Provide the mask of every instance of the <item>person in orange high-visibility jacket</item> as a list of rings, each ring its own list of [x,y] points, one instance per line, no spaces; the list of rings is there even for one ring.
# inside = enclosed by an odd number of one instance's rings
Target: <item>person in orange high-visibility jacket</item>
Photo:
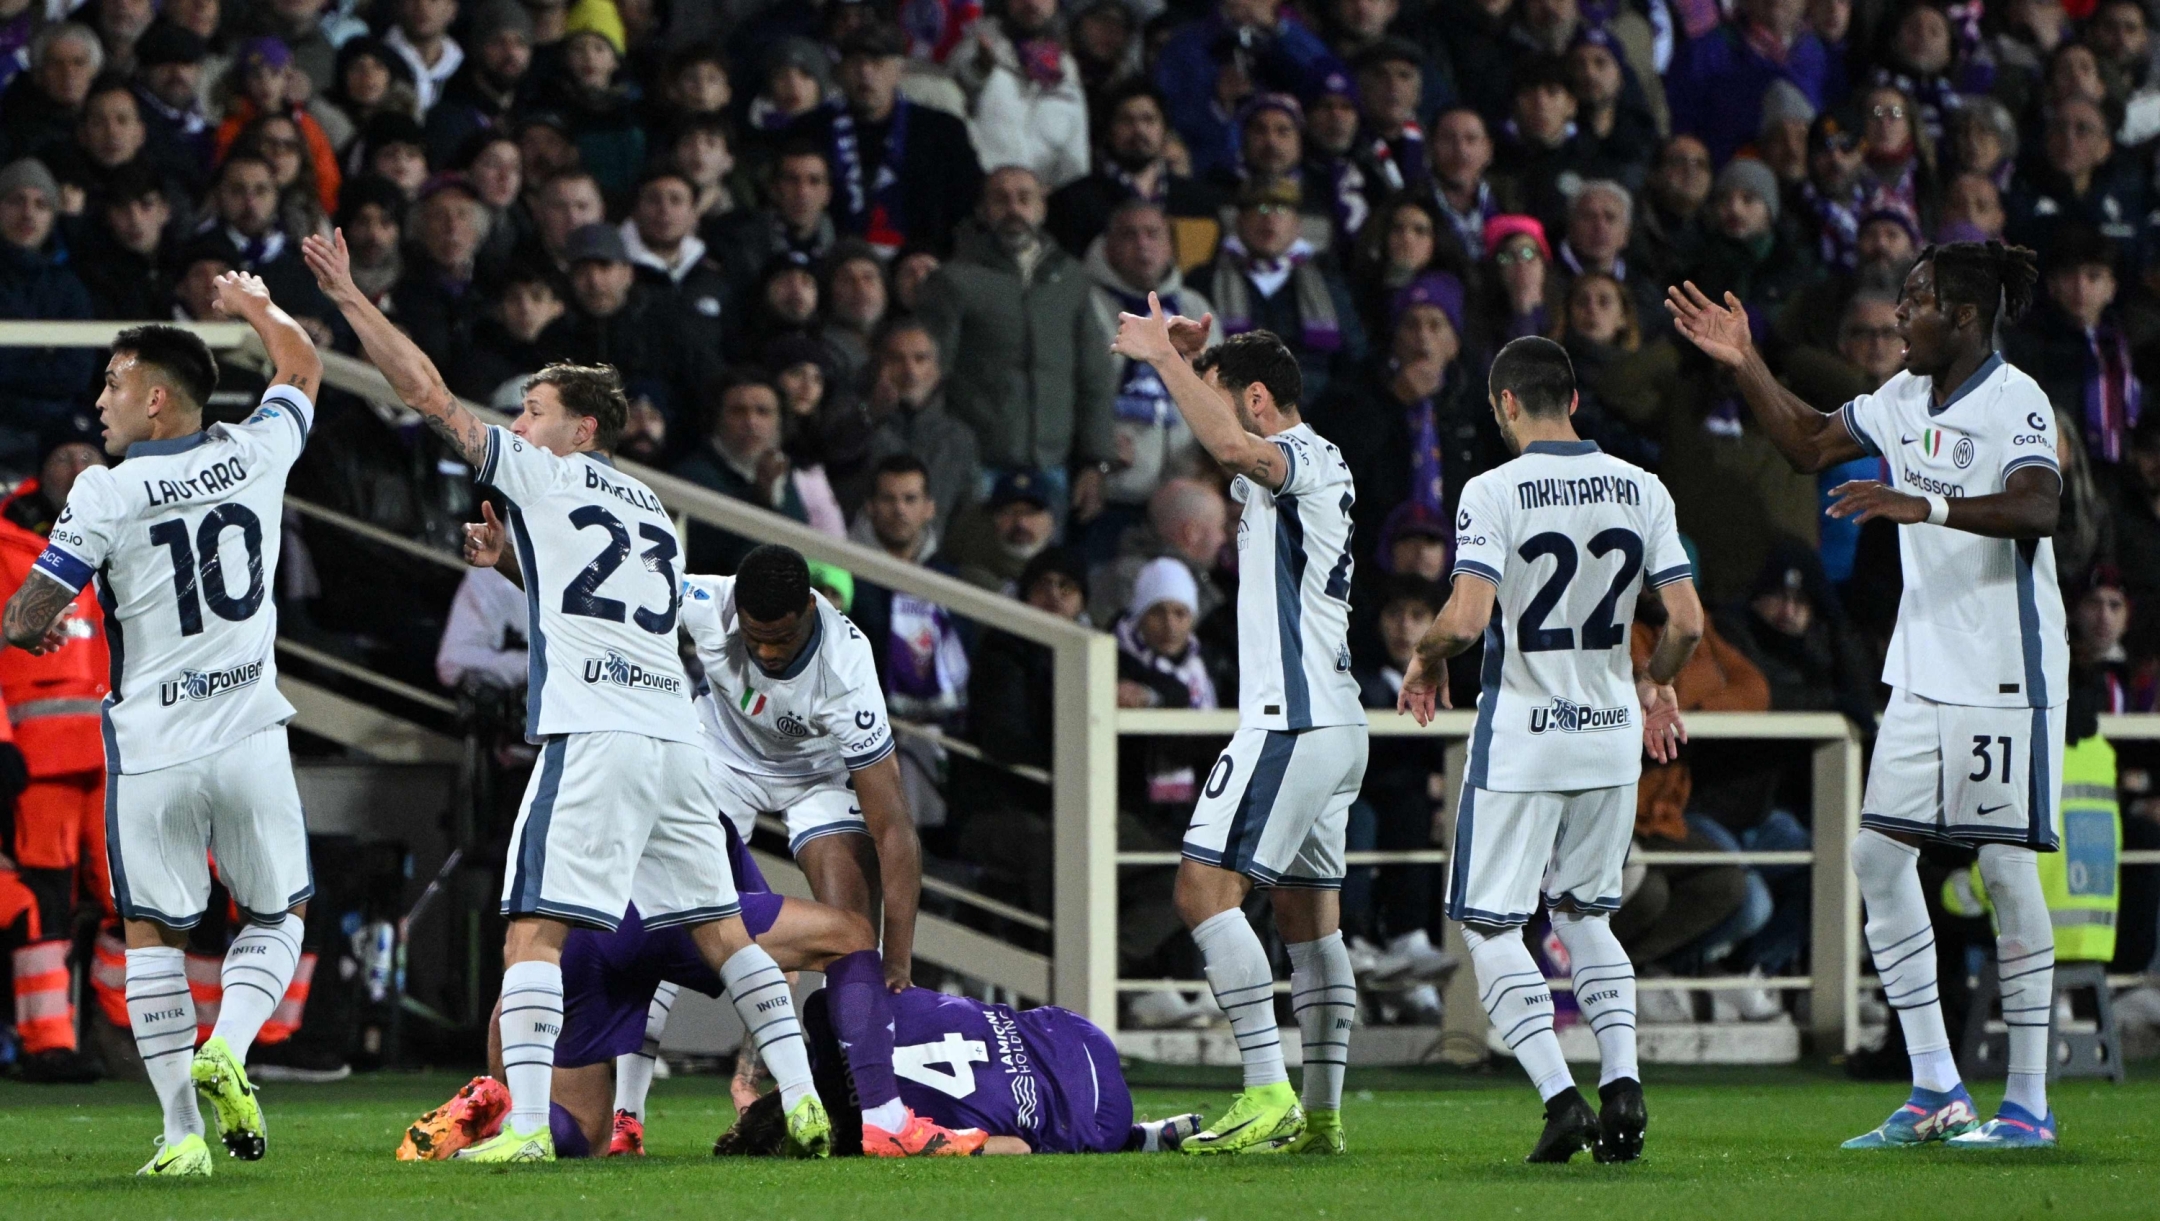
[[[0,648],[0,694],[9,708],[15,743],[27,765],[28,782],[16,804],[15,833],[9,847],[22,881],[35,896],[44,940],[17,953],[39,955],[34,978],[66,980],[66,951],[79,886],[112,913],[103,810],[106,780],[101,708],[109,689],[110,657],[95,589],[87,586],[59,626],[67,643],[40,656],[15,648]],[[94,418],[84,415],[47,437],[38,475],[0,503],[0,603],[11,597],[26,579],[80,472],[105,460]],[[78,1080],[88,1069],[76,1050],[74,1014],[63,985],[57,993],[66,1020],[52,1022],[37,1042],[24,1034],[24,1075],[30,1079]],[[22,1010],[23,963],[16,968],[18,1010]]]

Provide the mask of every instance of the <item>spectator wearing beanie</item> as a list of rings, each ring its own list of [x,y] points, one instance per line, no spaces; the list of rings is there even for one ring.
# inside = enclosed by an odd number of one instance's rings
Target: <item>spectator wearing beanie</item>
[[[1628,167],[1619,177],[1633,189],[1639,189],[1649,165],[1658,150],[1661,132],[1667,122],[1662,85],[1654,76],[1631,75],[1626,65],[1626,50],[1607,28],[1585,24],[1580,28],[1565,56],[1570,89],[1577,102],[1578,137],[1600,162]]]
[[[1019,165],[1032,170],[1053,191],[1086,175],[1089,164],[1088,100],[1083,92],[1078,65],[1063,44],[1056,0],[1007,0],[1002,16],[985,17],[974,26],[975,48],[961,48],[947,61],[968,96],[971,135],[980,160],[990,166]]]
[[[1094,172],[1063,186],[1050,197],[1046,228],[1068,253],[1083,257],[1106,226],[1113,208],[1134,197],[1157,204],[1172,221],[1179,252],[1211,250],[1220,226],[1216,220],[1220,193],[1201,180],[1173,172],[1164,154],[1169,130],[1163,96],[1148,82],[1134,78],[1114,87],[1102,98],[1092,128],[1098,147]]]
[[[302,153],[312,165],[319,200],[324,214],[335,212],[343,176],[332,139],[306,105],[289,100],[288,81],[293,62],[291,50],[276,37],[260,37],[243,43],[235,57],[236,89],[226,117],[215,133],[214,148],[220,160],[228,154],[240,133],[261,116],[280,113],[291,119],[303,143]]]
[[[1325,396],[1331,377],[1352,372],[1366,352],[1366,337],[1347,286],[1299,232],[1299,188],[1293,181],[1278,179],[1248,182],[1241,193],[1234,233],[1225,239],[1214,261],[1191,278],[1194,286],[1216,305],[1217,321],[1227,336],[1264,329],[1280,336],[1300,362],[1304,401],[1317,403]]]
[[[1807,98],[1789,80],[1774,81],[1763,98],[1761,124],[1750,153],[1770,167],[1785,191],[1791,192],[1807,179],[1808,171],[1808,139],[1818,113]]]
[[[467,28],[472,53],[444,85],[434,105],[429,108],[424,125],[431,164],[446,167],[480,131],[507,127],[526,87],[533,56],[534,28],[531,16],[520,0],[487,0],[472,15]]]
[[[1761,161],[1743,158],[1732,161],[1717,175],[1710,198],[1711,234],[1693,280],[1715,301],[1729,290],[1751,308],[1770,314],[1813,279],[1814,269],[1803,253],[1781,235],[1778,226],[1782,195],[1775,176]]]
[[[0,169],[0,318],[40,321],[84,320],[92,317],[91,296],[67,264],[66,250],[54,238],[60,186],[41,161],[25,158]],[[0,399],[9,405],[5,422],[0,424],[0,462],[12,460],[18,473],[33,456],[38,432],[66,415],[90,389],[96,368],[95,350],[77,347],[46,349],[11,347],[0,350]]]
[[[1482,267],[1487,305],[1476,320],[1482,330],[1472,338],[1474,348],[1490,353],[1516,337],[1548,333],[1551,315],[1560,303],[1560,282],[1544,227],[1534,216],[1506,213],[1487,220],[1483,241],[1487,264]]]

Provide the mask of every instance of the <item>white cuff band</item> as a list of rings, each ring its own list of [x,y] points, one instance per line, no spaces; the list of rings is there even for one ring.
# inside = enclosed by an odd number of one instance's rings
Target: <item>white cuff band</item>
[[[1927,501],[1929,508],[1926,520],[1928,524],[1940,526],[1946,524],[1949,513],[1949,502],[1943,495],[1930,492],[1921,495]]]

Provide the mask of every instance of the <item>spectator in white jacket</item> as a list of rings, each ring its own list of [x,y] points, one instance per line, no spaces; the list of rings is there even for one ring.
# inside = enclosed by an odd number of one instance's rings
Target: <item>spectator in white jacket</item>
[[[468,677],[511,689],[526,684],[528,668],[527,626],[528,608],[526,595],[495,569],[469,569],[458,587],[439,644],[434,668],[444,687],[455,689]]]
[[[1085,175],[1090,167],[1088,106],[1078,65],[1065,46],[1059,30],[1057,0],[1009,0],[1003,18],[985,18],[975,26],[976,46],[972,52],[956,54],[948,61],[970,99],[970,128],[981,164],[987,168],[1019,166],[1032,170],[1051,191]]]

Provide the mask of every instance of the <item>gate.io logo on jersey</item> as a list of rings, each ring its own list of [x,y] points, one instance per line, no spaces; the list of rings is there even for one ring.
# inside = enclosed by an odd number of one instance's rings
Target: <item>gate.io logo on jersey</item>
[[[683,689],[682,680],[674,675],[647,670],[613,650],[609,650],[604,657],[584,659],[583,678],[589,684],[605,683],[639,691],[656,691],[679,695]]]
[[[226,692],[250,686],[259,681],[264,669],[263,661],[256,661],[218,671],[184,670],[179,679],[163,681],[160,685],[161,706],[169,707],[179,703],[205,701]]]
[[[1556,697],[1548,707],[1533,708],[1530,712],[1530,732],[1541,735],[1548,732],[1581,733],[1626,728],[1632,720],[1632,711],[1629,707],[1594,708]]]

